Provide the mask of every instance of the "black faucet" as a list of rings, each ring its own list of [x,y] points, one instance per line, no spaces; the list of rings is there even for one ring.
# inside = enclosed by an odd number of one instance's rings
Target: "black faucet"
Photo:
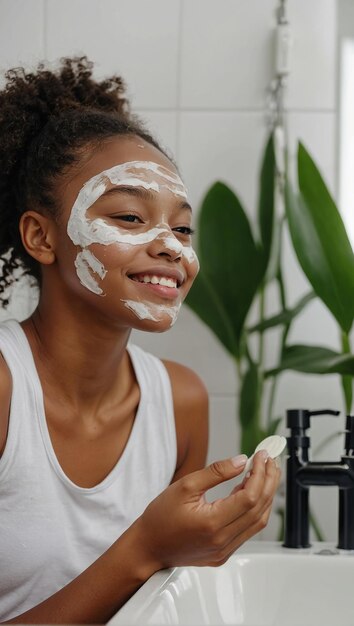
[[[354,550],[354,416],[347,416],[345,436],[345,452],[340,462],[309,462],[308,451],[310,444],[310,439],[306,432],[310,425],[310,417],[320,415],[339,415],[339,411],[328,410],[312,411],[304,409],[293,409],[287,411],[287,426],[290,430],[290,435],[287,439],[288,451],[286,485],[285,534],[284,547],[291,548],[305,548],[310,547],[309,538],[309,486],[337,486],[339,491],[338,549]]]

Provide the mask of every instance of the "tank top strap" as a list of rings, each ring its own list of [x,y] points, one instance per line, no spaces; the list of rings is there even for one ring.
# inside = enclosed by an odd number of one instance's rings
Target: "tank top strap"
[[[154,355],[145,351],[135,344],[128,344],[127,349],[140,385],[141,395],[148,399],[150,406],[155,406],[154,419],[154,423],[149,426],[159,430],[159,437],[164,430],[165,444],[171,455],[171,461],[177,463],[177,442],[172,388],[170,378],[167,369],[160,359]]]
[[[24,332],[17,321],[11,319],[0,324],[0,350],[10,371],[12,379],[12,389],[8,430],[7,439],[4,451],[0,459],[0,475],[3,476],[18,457],[24,461],[32,449],[38,450],[41,441],[41,437],[38,419],[37,403],[35,390],[36,372],[32,354]]]

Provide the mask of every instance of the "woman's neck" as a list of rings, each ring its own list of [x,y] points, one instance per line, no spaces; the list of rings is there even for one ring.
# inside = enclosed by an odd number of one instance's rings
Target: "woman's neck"
[[[53,391],[57,388],[60,393],[72,406],[95,410],[103,403],[115,401],[120,393],[124,395],[126,386],[131,385],[132,369],[126,348],[131,329],[117,329],[96,320],[80,318],[71,312],[46,307],[41,301],[32,316],[21,324],[30,344],[42,386],[49,386]]]

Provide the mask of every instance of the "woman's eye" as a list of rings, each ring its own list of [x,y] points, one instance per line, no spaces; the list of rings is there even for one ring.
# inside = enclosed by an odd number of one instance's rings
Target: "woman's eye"
[[[118,219],[126,222],[133,223],[141,223],[141,219],[136,215],[134,214],[127,214],[125,215],[116,215],[110,216],[114,219]]]
[[[180,226],[182,227],[177,227],[173,229],[173,230],[185,235],[193,235],[195,231],[190,227],[186,226]]]

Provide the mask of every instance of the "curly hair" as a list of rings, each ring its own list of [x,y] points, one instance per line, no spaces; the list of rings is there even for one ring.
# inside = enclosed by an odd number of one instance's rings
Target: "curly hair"
[[[62,58],[57,71],[47,70],[43,63],[39,64],[36,72],[25,72],[24,68],[15,68],[5,72],[6,86],[0,93],[0,135],[1,139],[0,160],[0,300],[5,307],[9,303],[8,288],[23,275],[30,276],[34,284],[41,285],[40,265],[27,253],[22,243],[19,230],[19,221],[22,214],[30,208],[43,208],[56,218],[59,211],[54,191],[56,182],[67,166],[72,166],[82,158],[84,148],[97,146],[104,140],[116,135],[137,135],[166,154],[135,115],[131,114],[128,100],[125,95],[125,85],[121,77],[113,76],[99,82],[92,77],[93,63],[85,57]]]

